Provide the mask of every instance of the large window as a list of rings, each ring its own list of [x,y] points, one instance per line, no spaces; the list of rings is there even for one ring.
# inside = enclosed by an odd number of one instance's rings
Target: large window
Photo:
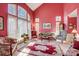
[[[35,18],[35,27],[37,34],[38,36],[39,34],[39,18]]]
[[[27,13],[24,8],[23,8],[19,6],[18,7],[18,35],[19,37],[17,38],[20,38],[22,34],[26,33],[27,35],[27,17],[26,14],[27,16],[26,12]]]
[[[61,21],[61,16],[56,16],[56,35],[59,35],[59,25]]]
[[[29,39],[31,39],[31,24],[30,15],[28,13],[28,29]]]
[[[13,37],[16,38],[16,33],[17,35],[16,31],[17,27],[16,26],[17,22],[16,24],[16,17],[15,17],[8,15],[8,33],[9,37]]]
[[[17,38],[20,38],[22,34],[26,33],[27,35],[27,21],[22,19],[18,19],[18,33],[19,37]]]
[[[14,4],[8,4],[8,13],[14,15],[16,15],[17,10],[16,9],[16,5]]]
[[[28,32],[28,23],[27,16],[28,18],[27,11],[25,9],[20,6],[16,4],[8,4],[8,35],[9,37],[18,38],[18,39],[22,37],[20,36],[25,33],[27,34]],[[16,8],[17,7],[19,8]],[[29,24],[29,26],[30,26],[30,25]],[[30,27],[30,29],[31,29],[31,28]]]
[[[16,14],[17,9],[16,11],[16,5],[14,4],[8,4],[8,22],[7,20],[8,24],[8,36],[14,38],[16,38],[17,34],[17,20],[16,22],[17,18],[18,17],[15,17],[17,13]]]
[[[18,6],[18,17],[25,19],[27,18],[26,15],[26,9],[25,11],[22,7]]]

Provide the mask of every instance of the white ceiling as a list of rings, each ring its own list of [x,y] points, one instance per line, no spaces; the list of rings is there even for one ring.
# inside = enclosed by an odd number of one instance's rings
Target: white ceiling
[[[33,11],[37,9],[39,6],[43,4],[44,3],[26,3]]]

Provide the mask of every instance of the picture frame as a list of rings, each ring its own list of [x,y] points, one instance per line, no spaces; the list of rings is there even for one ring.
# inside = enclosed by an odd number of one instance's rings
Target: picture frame
[[[56,21],[61,21],[61,16],[56,16]]]
[[[51,23],[43,23],[43,29],[51,29]]]
[[[3,30],[4,28],[4,17],[2,16],[0,16],[0,30]]]

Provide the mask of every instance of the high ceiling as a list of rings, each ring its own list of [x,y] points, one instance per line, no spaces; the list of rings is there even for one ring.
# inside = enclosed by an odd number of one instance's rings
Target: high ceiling
[[[44,3],[26,3],[33,11],[37,9],[37,8],[43,4]],[[75,10],[68,15],[68,16],[73,17],[77,17],[77,9],[75,9]]]
[[[44,3],[26,3],[33,11],[39,7],[39,6],[43,4]]]

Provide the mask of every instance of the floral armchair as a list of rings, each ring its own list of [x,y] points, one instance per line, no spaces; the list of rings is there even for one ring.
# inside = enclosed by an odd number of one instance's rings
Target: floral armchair
[[[63,40],[66,40],[67,34],[67,32],[65,30],[61,30],[59,34],[56,38],[57,40],[61,40],[63,43]]]

